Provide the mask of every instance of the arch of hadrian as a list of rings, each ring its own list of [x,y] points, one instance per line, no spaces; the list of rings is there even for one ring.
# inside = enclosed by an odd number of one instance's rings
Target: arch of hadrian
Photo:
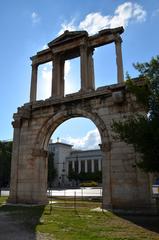
[[[14,120],[13,124],[14,130],[14,137],[12,158],[11,177],[10,196],[8,202],[12,203],[39,204],[43,204],[47,203],[47,198],[46,194],[47,186],[47,166],[48,146],[49,140],[55,129],[66,120],[75,117],[85,117],[93,121],[100,133],[101,137],[101,148],[103,155],[102,171],[103,173],[103,206],[106,208],[131,208],[139,206],[152,206],[152,201],[150,179],[148,175],[140,171],[135,165],[135,161],[136,155],[132,147],[113,139],[112,136],[111,124],[113,120],[121,120],[125,116],[139,111],[134,99],[126,90],[123,80],[123,70],[121,45],[122,41],[120,34],[124,31],[122,27],[112,29],[105,29],[92,36],[88,36],[87,31],[76,31],[72,32],[66,31],[60,36],[49,43],[47,49],[39,52],[35,56],[31,57],[32,63],[32,72],[30,96],[30,102],[23,105],[14,115]],[[115,43],[117,70],[117,84],[109,86],[102,87],[95,89],[93,54],[94,49],[109,43]],[[81,88],[79,92],[65,96],[64,89],[64,68],[65,60],[80,57]],[[53,64],[51,97],[43,101],[36,101],[38,65],[51,61]]]

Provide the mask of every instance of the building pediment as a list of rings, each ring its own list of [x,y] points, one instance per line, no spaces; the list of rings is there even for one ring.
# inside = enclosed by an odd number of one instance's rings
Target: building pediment
[[[64,33],[52,41],[48,43],[48,46],[51,47],[57,45],[62,44],[66,42],[71,41],[77,38],[79,38],[88,37],[88,33],[85,31],[70,31],[66,30]]]

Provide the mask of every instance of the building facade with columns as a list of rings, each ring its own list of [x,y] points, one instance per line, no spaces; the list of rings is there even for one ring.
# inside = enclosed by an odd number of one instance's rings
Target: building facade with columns
[[[70,172],[73,171],[78,174],[81,173],[92,173],[96,172],[101,171],[102,167],[102,156],[101,151],[100,149],[88,150],[77,150],[73,149],[73,145],[71,145],[59,142],[55,142],[57,143],[50,143],[49,146],[49,152],[53,152],[54,162],[54,166],[57,172],[57,175],[53,183],[53,186],[69,186],[73,183],[72,182],[71,180],[70,182],[68,177]]]

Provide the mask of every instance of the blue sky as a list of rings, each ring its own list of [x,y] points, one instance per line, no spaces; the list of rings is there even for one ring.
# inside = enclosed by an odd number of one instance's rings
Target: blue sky
[[[132,68],[132,63],[149,61],[151,57],[159,54],[159,0],[146,0],[129,1],[113,0],[81,0],[77,1],[71,0],[60,0],[56,1],[48,0],[18,0],[12,1],[6,0],[1,2],[0,8],[1,12],[0,18],[1,36],[0,53],[1,51],[0,66],[0,82],[1,86],[0,117],[0,140],[11,139],[13,135],[13,130],[11,125],[13,113],[17,110],[18,107],[29,101],[30,81],[31,72],[30,63],[31,65],[30,57],[36,54],[36,52],[45,48],[47,43],[55,38],[66,29],[71,30],[87,30],[90,35],[95,33],[104,28],[116,27],[120,25],[124,25],[125,31],[122,36],[123,40],[122,49],[123,47],[123,54],[124,74],[127,70],[133,78],[137,76],[137,72]],[[95,143],[100,140],[94,125],[87,120],[84,124],[82,119],[62,124],[54,134],[55,140],[59,135],[60,139],[70,140],[67,142],[85,147],[89,145],[93,139]],[[116,70],[114,45],[112,44],[97,49],[94,54],[96,87],[116,83]],[[66,63],[65,73],[66,85],[65,87],[66,93],[75,92],[79,89],[79,59],[77,59]],[[39,69],[38,86],[38,99],[49,97],[50,91],[50,76],[51,65],[41,65]],[[65,131],[69,126],[69,131]]]

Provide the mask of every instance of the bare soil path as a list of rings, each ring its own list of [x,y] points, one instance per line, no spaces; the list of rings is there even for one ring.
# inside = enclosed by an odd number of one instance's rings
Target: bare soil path
[[[37,233],[35,232],[31,229],[26,226],[22,220],[15,220],[15,218],[11,218],[13,217],[7,212],[0,212],[0,240],[55,240],[55,238],[54,238],[48,234],[44,233]]]

